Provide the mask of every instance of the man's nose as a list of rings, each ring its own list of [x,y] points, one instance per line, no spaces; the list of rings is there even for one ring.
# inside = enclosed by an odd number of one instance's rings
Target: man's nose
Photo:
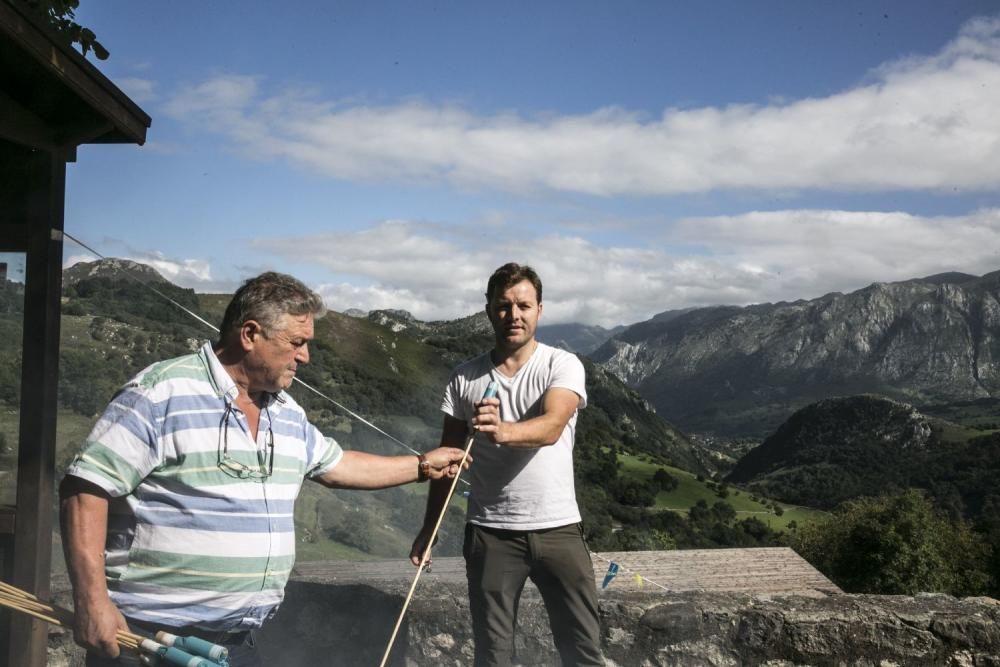
[[[296,354],[295,359],[298,363],[303,364],[309,364],[309,355],[308,344],[303,344],[298,350]]]

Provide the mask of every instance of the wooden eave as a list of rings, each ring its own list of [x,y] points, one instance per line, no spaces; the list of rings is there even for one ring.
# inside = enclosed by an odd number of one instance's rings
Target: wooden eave
[[[151,118],[76,50],[65,44],[40,19],[12,0],[0,0],[0,138],[43,150],[72,152],[78,145],[92,143],[144,143]]]

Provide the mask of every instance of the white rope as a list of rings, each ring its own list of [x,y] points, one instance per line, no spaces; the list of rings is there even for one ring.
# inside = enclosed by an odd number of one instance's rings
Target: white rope
[[[349,409],[305,382],[294,376],[294,381],[338,407],[345,412],[394,442],[398,444],[414,454],[418,454],[419,452],[380,428],[363,417]]]

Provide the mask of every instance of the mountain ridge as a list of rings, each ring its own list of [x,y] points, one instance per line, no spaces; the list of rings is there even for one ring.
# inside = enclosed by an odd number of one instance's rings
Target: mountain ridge
[[[117,278],[125,276],[130,276],[141,282],[170,283],[167,279],[154,268],[146,264],[130,260],[117,258],[109,258],[88,262],[77,262],[63,271],[63,286],[73,286],[85,279],[100,277],[105,278]]]
[[[664,320],[653,319],[633,325],[612,338],[590,356],[650,400],[661,415],[687,431],[764,436],[800,406],[830,396],[863,393],[876,393],[920,404],[990,397],[1000,393],[1000,271],[977,277],[955,272],[906,281],[875,283],[849,294],[831,293],[815,299],[746,306],[717,306],[695,309]]]

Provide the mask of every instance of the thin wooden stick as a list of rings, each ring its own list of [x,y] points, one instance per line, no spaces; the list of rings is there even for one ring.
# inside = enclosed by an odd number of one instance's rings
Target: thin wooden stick
[[[73,612],[63,608],[40,601],[36,596],[21,590],[4,582],[0,581],[0,605],[31,616],[51,624],[63,627],[72,627],[74,620]],[[135,633],[119,630],[116,634],[116,641],[121,647],[136,651],[140,650],[143,637]]]
[[[0,596],[0,604],[9,608],[21,611],[31,611],[48,615],[57,619],[56,623],[61,625],[67,622],[72,622],[73,617],[72,613],[67,610],[42,603],[35,600],[20,598],[13,598],[4,596]]]
[[[62,625],[61,621],[57,618],[44,614],[42,611],[26,607],[22,607],[14,603],[4,600],[0,600],[0,605],[16,611],[26,614],[55,625]]]
[[[463,455],[458,468],[458,473],[453,480],[423,554],[415,576],[380,663],[380,667],[385,666],[418,581],[429,558],[437,534],[450,503],[451,499],[469,455],[477,432],[473,429],[469,436],[464,449]],[[491,380],[486,388],[483,399],[496,397],[499,387],[497,383]]]
[[[380,667],[385,666],[418,581],[428,560],[437,534],[446,512],[464,466],[468,457],[476,435],[474,430],[467,441],[459,467],[459,472],[453,480],[442,508],[421,558],[420,564],[412,583],[380,663]]]
[[[0,591],[2,591],[10,596],[36,600],[38,599],[33,595],[15,587],[5,582],[0,581]]]

